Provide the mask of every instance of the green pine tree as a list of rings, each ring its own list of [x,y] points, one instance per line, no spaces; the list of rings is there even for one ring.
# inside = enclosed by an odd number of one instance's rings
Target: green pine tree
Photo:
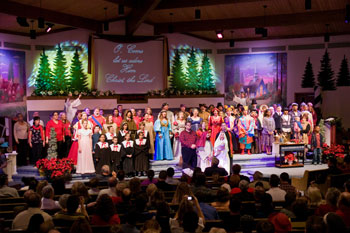
[[[63,91],[67,90],[68,87],[66,67],[67,62],[62,50],[60,46],[58,46],[57,49],[56,56],[54,62],[53,79],[54,79],[53,83],[54,85],[54,89],[57,91]]]
[[[326,50],[321,61],[321,69],[318,75],[318,83],[321,88],[322,91],[335,90],[336,88],[335,83],[335,79],[333,78],[334,74],[334,73],[331,67],[330,59],[328,51]]]
[[[50,65],[48,60],[48,56],[44,53],[46,52],[44,50],[40,58],[40,62],[38,74],[35,81],[35,93],[38,94],[43,91],[48,91],[52,89],[53,85],[52,70],[51,72]]]
[[[178,50],[175,50],[175,54],[173,59],[172,68],[172,74],[170,80],[170,85],[172,89],[183,91],[185,88],[185,79],[186,77],[183,71],[183,67],[180,55]]]
[[[315,85],[315,80],[312,65],[310,61],[310,57],[309,57],[307,62],[305,68],[304,74],[302,80],[302,88],[313,88]]]
[[[71,79],[70,84],[70,89],[73,91],[86,91],[88,88],[87,76],[85,74],[82,67],[82,64],[79,57],[78,51],[76,50],[73,57],[70,72]]]
[[[337,78],[337,86],[350,86],[350,77],[348,63],[347,59],[344,54],[344,57],[341,63],[340,71],[339,72]]]
[[[199,80],[198,63],[196,58],[196,54],[194,49],[192,48],[190,53],[189,56],[187,63],[186,82],[186,89],[191,90],[197,90],[199,86]]]
[[[213,79],[212,70],[209,57],[208,57],[206,53],[203,57],[202,61],[202,65],[200,75],[200,89],[203,90],[210,90],[215,88],[215,83]]]

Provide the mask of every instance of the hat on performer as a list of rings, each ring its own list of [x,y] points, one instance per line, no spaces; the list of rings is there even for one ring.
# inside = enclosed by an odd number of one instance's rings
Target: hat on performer
[[[222,103],[220,101],[217,105],[217,108],[222,107],[223,107]]]
[[[227,109],[228,107],[228,105],[224,105],[224,108]]]
[[[306,104],[307,103],[303,102],[299,105],[302,106],[306,106]]]
[[[291,106],[298,106],[298,104],[294,102],[294,104],[293,102]]]
[[[213,114],[215,112],[213,111],[218,111],[219,113],[219,109],[217,108],[213,108],[212,111]]]
[[[257,103],[256,99],[253,99],[251,104],[254,105],[252,104],[257,104]]]
[[[248,106],[244,106],[244,110],[247,110],[248,112]]]
[[[286,107],[282,110],[284,111],[288,111],[290,110]]]

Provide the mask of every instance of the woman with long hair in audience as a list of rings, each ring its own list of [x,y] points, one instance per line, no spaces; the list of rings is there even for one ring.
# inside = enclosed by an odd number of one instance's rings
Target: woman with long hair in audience
[[[108,194],[102,194],[98,199],[96,203],[95,209],[95,213],[92,217],[91,220],[91,224],[94,225],[109,225],[120,224],[120,219],[117,213],[116,212],[115,206],[111,198]]]
[[[184,195],[193,196],[193,194],[190,187],[187,183],[183,182],[182,182],[178,184],[174,195],[171,203],[174,204],[179,204],[181,201]]]

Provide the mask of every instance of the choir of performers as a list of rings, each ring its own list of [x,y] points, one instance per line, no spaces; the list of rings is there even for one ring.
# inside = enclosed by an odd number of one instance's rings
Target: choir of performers
[[[131,136],[129,132],[125,135],[125,139],[122,143],[121,149],[122,165],[124,171],[128,177],[130,177],[134,175],[134,159],[135,151],[134,142],[135,141],[131,140]]]
[[[167,112],[166,110],[162,110],[159,115],[159,119],[156,120],[154,126],[154,131],[156,132],[155,149],[154,159],[157,160],[171,160],[173,159],[173,155],[171,143],[170,138],[172,135],[171,125],[172,125],[171,121],[167,118]]]
[[[92,153],[92,130],[88,128],[88,122],[86,119],[82,121],[82,128],[78,130],[77,134],[78,136],[78,147],[79,145],[77,160],[76,173],[84,174],[87,173],[93,173],[96,171],[95,170]]]
[[[138,131],[138,135],[137,133],[138,138],[136,140],[135,138],[134,153],[134,166],[136,173],[136,175],[141,175],[142,177],[147,170],[148,172],[149,166],[149,143],[147,137],[144,136],[144,131]]]
[[[241,154],[244,154],[245,149],[247,149],[247,153],[251,155],[251,145],[253,141],[254,131],[254,122],[252,118],[248,115],[248,111],[247,107],[245,107],[242,112],[242,116],[239,118],[238,123],[239,142],[240,144]]]
[[[110,147],[110,152],[111,166],[111,170],[115,172],[116,172],[121,169],[121,144],[118,143],[118,137],[114,136],[112,140],[112,144],[108,147]]]
[[[181,166],[182,161],[181,148],[181,143],[179,139],[180,133],[185,130],[186,119],[185,118],[185,113],[182,111],[181,111],[177,113],[177,115],[176,119],[173,123],[172,131],[174,135],[173,151],[174,159],[180,162],[179,163]]]
[[[96,164],[96,173],[99,174],[101,173],[101,169],[103,165],[108,165],[110,166],[111,159],[110,158],[109,145],[107,141],[106,143],[106,136],[103,134],[101,134],[99,140],[99,141],[95,146],[95,151],[94,156]]]
[[[223,122],[221,125],[221,130],[217,133],[215,142],[214,147],[214,155],[220,162],[219,168],[220,167],[221,167],[225,169],[228,173],[230,173],[231,163],[232,165],[231,158],[231,150],[232,146],[231,141],[230,134],[226,129],[226,123]]]

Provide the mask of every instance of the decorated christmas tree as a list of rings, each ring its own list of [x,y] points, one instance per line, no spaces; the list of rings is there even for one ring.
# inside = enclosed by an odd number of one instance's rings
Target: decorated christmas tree
[[[340,71],[339,72],[337,78],[337,86],[350,86],[350,77],[348,63],[347,59],[344,54],[344,57],[341,63]]]
[[[48,144],[48,148],[47,152],[48,156],[47,155],[48,159],[57,158],[57,139],[56,137],[57,135],[54,128],[50,128],[50,138]]]
[[[213,79],[212,70],[209,58],[206,53],[203,57],[201,70],[200,75],[200,80],[199,89],[202,90],[210,90],[215,88],[215,84]]]
[[[56,91],[66,91],[68,87],[67,78],[67,71],[66,73],[67,68],[66,66],[67,62],[62,50],[60,46],[57,46],[57,51],[56,56],[54,61],[53,80],[54,85],[53,89]]]
[[[183,71],[182,61],[181,60],[180,55],[178,50],[175,50],[175,54],[173,59],[172,68],[172,74],[170,80],[170,87],[175,90],[178,90],[183,91],[185,88],[185,79],[186,77]]]
[[[89,88],[88,87],[87,77],[84,72],[82,66],[82,64],[79,57],[78,51],[76,50],[73,57],[70,71],[70,75],[71,79],[70,84],[70,89],[73,91],[79,91],[77,92],[85,91]]]
[[[302,80],[302,88],[313,88],[315,85],[315,80],[312,65],[310,61],[310,57],[309,57],[307,62],[305,68],[304,74]]]
[[[318,75],[318,84],[321,88],[322,92],[323,91],[335,90],[336,88],[335,83],[335,79],[333,78],[334,74],[334,73],[331,67],[330,59],[328,51],[326,50],[321,61],[321,69]]]
[[[187,62],[186,83],[186,89],[191,90],[197,90],[199,86],[198,64],[196,57],[196,54],[194,48],[192,48]]]
[[[35,81],[35,92],[36,94],[40,94],[40,92],[45,91],[51,90],[53,82],[52,73],[48,59],[48,57],[45,53],[45,51],[43,51],[40,58],[40,62],[38,74]]]

